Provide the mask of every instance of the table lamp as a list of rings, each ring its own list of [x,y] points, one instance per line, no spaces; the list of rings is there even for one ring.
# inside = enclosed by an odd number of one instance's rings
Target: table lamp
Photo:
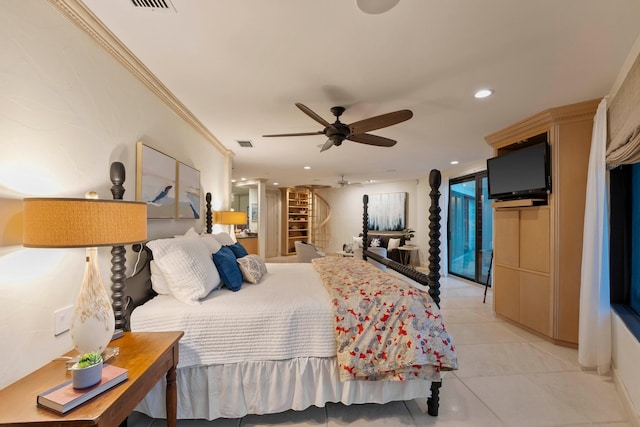
[[[224,225],[241,225],[247,223],[247,213],[242,211],[214,211],[214,223]]]
[[[86,199],[54,198],[25,198],[23,202],[23,246],[37,248],[70,248],[85,247],[87,255],[84,276],[73,314],[70,328],[72,341],[79,353],[104,351],[113,337],[115,321],[110,299],[100,277],[97,259],[97,246],[115,246],[136,243],[146,240],[147,230],[147,203],[97,199],[97,193],[88,193]]]

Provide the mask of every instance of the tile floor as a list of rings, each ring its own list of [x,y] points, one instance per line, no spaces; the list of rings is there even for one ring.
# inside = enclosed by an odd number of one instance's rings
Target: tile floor
[[[261,416],[247,416],[241,419],[222,419],[209,422],[200,420],[179,420],[178,425],[182,427],[317,426],[335,427],[344,426],[362,427],[413,426],[590,426],[631,427],[611,378],[580,370],[577,360],[577,351],[553,345],[521,329],[496,318],[493,312],[491,290],[488,295],[486,304],[482,303],[484,287],[449,277],[441,279],[442,291],[442,313],[447,327],[455,342],[459,359],[459,370],[445,374],[441,391],[439,417],[432,417],[426,414],[426,404],[422,401],[395,402],[384,405],[351,405],[329,404],[324,408],[312,407],[304,411]],[[166,426],[166,420],[155,420],[135,412],[129,419],[129,427]]]

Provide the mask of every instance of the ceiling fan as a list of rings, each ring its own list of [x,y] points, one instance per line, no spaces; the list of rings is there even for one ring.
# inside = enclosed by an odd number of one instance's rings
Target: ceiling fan
[[[361,183],[345,180],[344,175],[341,175],[341,177],[339,181],[337,181],[337,184],[341,187],[343,187],[351,185],[361,186]]]
[[[396,144],[397,141],[387,138],[369,134],[367,132],[379,129],[400,123],[409,119],[414,115],[411,110],[401,110],[368,118],[349,124],[342,123],[339,118],[344,112],[346,108],[339,106],[332,107],[330,110],[337,119],[332,125],[302,103],[294,103],[298,108],[310,117],[325,127],[322,131],[285,134],[280,134],[262,135],[265,137],[280,137],[293,136],[324,135],[328,138],[327,142],[323,145],[320,151],[322,152],[334,146],[340,146],[345,139],[364,144],[385,147],[390,147]]]

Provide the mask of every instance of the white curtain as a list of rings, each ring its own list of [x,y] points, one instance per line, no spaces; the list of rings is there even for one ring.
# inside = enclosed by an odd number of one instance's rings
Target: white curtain
[[[611,364],[611,315],[609,287],[609,236],[607,174],[605,154],[607,135],[607,98],[604,98],[599,105],[594,120],[588,172],[584,225],[581,281],[578,360],[581,366],[586,369],[596,369],[600,375],[609,372]]]

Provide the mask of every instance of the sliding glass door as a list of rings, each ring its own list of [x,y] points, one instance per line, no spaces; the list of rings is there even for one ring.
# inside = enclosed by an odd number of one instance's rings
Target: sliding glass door
[[[486,171],[450,180],[449,195],[448,250],[448,272],[480,283],[486,283],[491,258],[492,246],[492,212],[488,199],[487,178]]]

